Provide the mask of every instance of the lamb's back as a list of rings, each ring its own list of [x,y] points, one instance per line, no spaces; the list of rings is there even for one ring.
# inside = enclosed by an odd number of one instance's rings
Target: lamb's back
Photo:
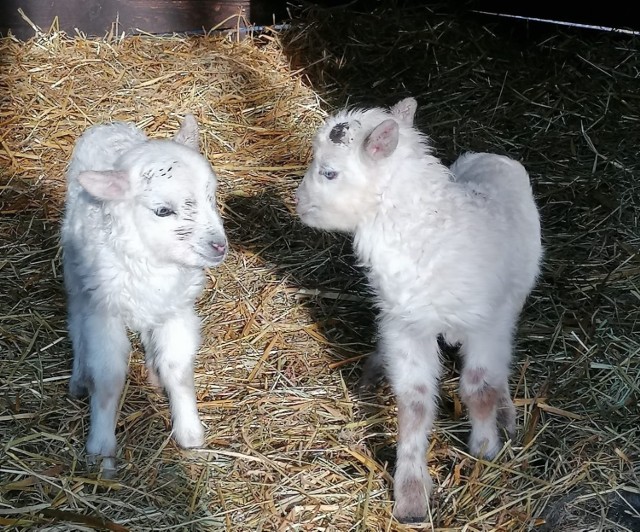
[[[378,297],[378,305],[385,310],[416,316],[420,315],[447,316],[470,322],[507,297],[519,304],[529,290],[537,274],[540,249],[539,220],[526,173],[526,186],[517,185],[521,207],[514,208],[510,195],[517,191],[498,191],[496,183],[481,181],[486,172],[462,172],[463,179],[452,178],[445,167],[432,163],[426,172],[401,173],[383,195],[379,214],[371,223],[360,228],[356,236],[356,251],[368,271],[368,277]]]

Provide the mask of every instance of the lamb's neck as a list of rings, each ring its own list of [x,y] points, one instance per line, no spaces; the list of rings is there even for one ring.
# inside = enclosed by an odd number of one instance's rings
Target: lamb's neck
[[[451,175],[447,167],[442,164],[437,158],[426,153],[417,153],[410,157],[406,157],[393,166],[393,170],[389,174],[381,191],[381,198],[379,204],[380,210],[395,209],[405,209],[409,211],[415,208],[420,210],[429,209],[431,205],[439,204],[450,189],[451,181]]]
[[[423,232],[430,227],[435,227],[443,212],[447,210],[451,193],[451,183],[449,170],[434,157],[427,155],[415,158],[406,158],[395,165],[380,193],[377,208],[370,216],[362,220],[354,234],[354,245],[360,260],[364,265],[371,266],[378,260],[385,262],[392,256],[396,257],[405,253],[404,248],[416,232]]]

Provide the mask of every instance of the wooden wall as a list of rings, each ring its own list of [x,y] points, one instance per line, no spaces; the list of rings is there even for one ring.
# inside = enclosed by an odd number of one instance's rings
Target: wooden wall
[[[24,39],[34,36],[34,31],[19,13],[17,8],[21,8],[30,20],[45,31],[49,29],[54,19],[58,16],[59,28],[70,34],[75,34],[75,27],[90,36],[103,36],[110,31],[114,22],[119,21],[119,32],[135,33],[140,31],[151,33],[164,33],[208,30],[220,24],[222,28],[234,28],[239,23],[238,15],[242,14],[245,20],[258,24],[271,22],[270,4],[277,10],[284,2],[264,0],[52,0],[0,0],[0,34],[6,35],[9,29],[19,38]]]

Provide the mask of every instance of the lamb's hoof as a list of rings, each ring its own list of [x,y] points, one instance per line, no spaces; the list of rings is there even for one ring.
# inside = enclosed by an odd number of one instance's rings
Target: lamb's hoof
[[[417,476],[404,478],[396,473],[394,481],[395,501],[394,516],[400,523],[417,523],[424,522],[426,518],[428,509],[428,500],[431,490],[431,480],[427,475],[424,479]]]
[[[426,518],[426,513],[425,516],[420,517],[414,516],[396,516],[397,520],[401,523],[406,524],[415,524],[424,522]]]
[[[100,462],[103,478],[114,478],[116,471],[116,457],[117,444],[115,434],[105,433],[91,428],[89,434],[87,441],[86,448],[86,458],[88,466],[95,466]]]
[[[115,478],[117,474],[116,458],[112,457],[102,456],[94,454],[87,454],[86,460],[87,464],[90,468],[95,468],[99,466],[101,467],[101,474],[102,478],[110,480]]]
[[[182,423],[174,425],[174,431],[173,435],[175,440],[179,446],[186,449],[193,448],[198,448],[204,446],[204,428],[197,417],[195,420],[189,423]]]
[[[511,426],[502,426],[502,427],[505,432],[507,441],[508,440],[515,441],[516,437],[516,429],[515,424]]]
[[[396,507],[394,510],[394,517],[401,523],[412,523],[412,524],[424,522],[426,518],[427,513],[426,500],[424,501],[413,500],[415,501],[396,501]]]
[[[492,439],[484,438],[475,440],[472,434],[469,444],[470,453],[476,457],[490,461],[494,460],[502,449],[502,444],[499,438]]]

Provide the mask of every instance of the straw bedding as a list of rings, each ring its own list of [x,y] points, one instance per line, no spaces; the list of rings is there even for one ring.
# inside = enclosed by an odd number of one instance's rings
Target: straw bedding
[[[512,387],[518,411],[519,435],[492,464],[466,454],[467,423],[457,395],[458,361],[446,350],[441,409],[428,456],[435,486],[429,519],[434,530],[638,530],[640,349],[640,280],[638,113],[638,39],[566,30],[528,33],[526,27],[467,19],[460,15],[380,4],[373,14],[350,8],[303,12],[289,31],[237,39],[222,35],[83,38],[62,35],[53,28],[26,42],[0,39],[0,524],[8,530],[402,530],[410,528],[393,521],[390,485],[395,443],[394,401],[387,387],[366,396],[357,392],[360,359],[375,345],[371,299],[345,236],[316,233],[300,225],[293,212],[292,194],[309,160],[311,135],[327,113],[344,104],[391,104],[410,93],[419,99],[418,125],[433,137],[437,153],[448,163],[463,149],[497,151],[521,159],[530,171],[542,213],[546,254],[543,275],[524,312],[518,338]],[[167,400],[147,383],[139,347],[134,351],[118,424],[121,473],[116,481],[105,480],[84,465],[83,451],[88,421],[87,403],[67,397],[71,355],[67,334],[57,235],[64,197],[64,173],[74,141],[89,124],[116,119],[133,120],[152,136],[171,135],[184,112],[198,116],[204,149],[220,178],[219,201],[233,250],[225,264],[214,271],[197,308],[203,317],[203,344],[195,373],[199,406],[208,430],[205,449],[185,452],[172,443]]]

